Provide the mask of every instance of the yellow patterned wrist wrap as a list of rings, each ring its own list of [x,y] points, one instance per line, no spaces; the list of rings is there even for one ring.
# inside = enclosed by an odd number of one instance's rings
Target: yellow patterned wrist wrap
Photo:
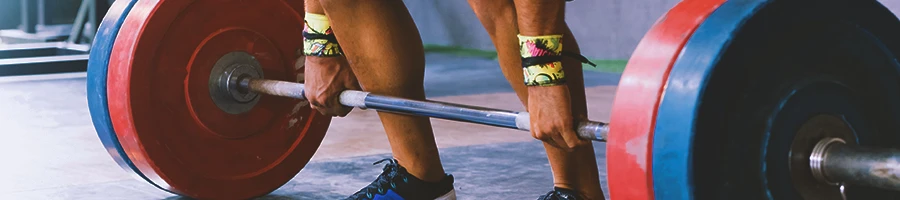
[[[565,84],[565,74],[562,68],[562,35],[528,36],[518,35],[521,56],[522,60],[525,86],[551,86]]]
[[[343,53],[334,35],[328,19],[325,15],[310,13],[305,13],[305,26],[303,30],[304,44],[304,55],[309,56],[328,57],[341,56]]]

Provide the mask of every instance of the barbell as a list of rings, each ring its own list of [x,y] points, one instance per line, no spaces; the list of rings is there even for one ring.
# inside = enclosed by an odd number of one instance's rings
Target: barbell
[[[364,91],[346,90],[339,95],[339,102],[345,106],[404,114],[452,120],[528,131],[530,127],[530,120],[529,113],[503,110],[467,105],[463,105],[437,101],[419,101],[373,94]],[[236,107],[252,107],[252,104],[246,104],[240,103],[238,98],[231,98],[235,96],[247,96],[258,97],[256,93],[260,93],[277,96],[288,97],[305,100],[305,87],[302,83],[262,79],[256,75],[260,73],[242,73],[241,68],[259,68],[251,64],[239,63],[232,63],[235,70],[223,73],[221,78],[212,79],[211,85],[215,85],[224,96],[213,95],[214,102],[224,102],[218,105],[221,109],[226,110]],[[605,141],[608,131],[608,127],[606,123],[591,121],[577,122],[574,128],[579,138],[584,140]],[[243,52],[236,52],[235,54],[246,56],[252,56]]]
[[[900,20],[875,0],[683,0],[659,19],[640,42],[621,77],[609,122],[579,122],[579,137],[607,142],[609,195],[614,199],[900,199],[900,150],[900,62]],[[294,51],[302,46],[303,1],[121,0],[115,2],[99,27],[89,59],[87,92],[92,121],[102,143],[122,168],[162,190],[199,199],[244,199],[268,194],[290,180],[304,167],[320,145],[331,119],[318,114],[303,100],[302,69],[294,67]],[[345,91],[340,98],[343,105],[527,130],[527,113],[431,101],[416,101],[371,94],[361,91]]]

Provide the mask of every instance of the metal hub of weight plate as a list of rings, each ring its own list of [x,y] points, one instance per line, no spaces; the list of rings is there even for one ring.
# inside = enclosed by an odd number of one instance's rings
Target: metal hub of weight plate
[[[253,56],[246,52],[238,51],[225,54],[215,64],[210,74],[208,86],[209,86],[209,93],[211,98],[218,108],[230,114],[240,114],[250,111],[258,102],[260,98],[259,94],[246,90],[235,89],[239,80],[246,78],[254,78],[259,79],[264,78],[261,65]]]
[[[658,92],[645,107],[620,107],[636,96],[618,96],[623,93],[635,93],[620,87],[612,113],[609,152],[611,197],[623,196],[629,199],[800,199],[813,193],[806,189],[816,185],[797,183],[805,175],[792,172],[793,157],[804,157],[805,150],[795,143],[817,143],[800,127],[816,128],[816,117],[824,115],[840,117],[852,128],[857,144],[874,147],[900,147],[900,103],[900,72],[900,23],[891,12],[874,0],[732,0],[723,3],[698,27],[680,52],[669,55],[678,57],[665,77],[659,79],[665,82]],[[896,192],[858,186],[846,186],[847,199],[898,199]],[[642,74],[631,74],[627,68],[620,84],[645,86],[658,80],[642,82]],[[842,196],[832,188],[831,192],[822,192],[816,199],[838,199]],[[619,126],[624,123],[640,125],[638,130]],[[624,167],[619,161],[624,158],[630,158]],[[622,181],[629,178],[638,180]]]
[[[245,199],[268,194],[288,181],[305,166],[318,147],[328,127],[330,119],[313,112],[306,102],[287,98],[262,96],[252,97],[244,103],[256,103],[234,110],[218,101],[222,95],[209,86],[221,71],[245,69],[239,65],[258,62],[259,75],[265,74],[267,79],[287,81],[301,81],[303,68],[294,66],[296,50],[302,47],[303,1],[146,0],[137,2],[122,25],[109,59],[108,88],[109,113],[119,143],[135,166],[150,182],[176,194],[201,199]]]
[[[812,117],[800,126],[794,135],[792,141],[787,152],[789,158],[787,161],[788,168],[778,168],[776,173],[783,174],[789,174],[790,183],[794,185],[793,189],[805,199],[820,199],[824,200],[831,199],[843,199],[841,185],[828,181],[821,172],[820,166],[813,169],[814,163],[818,165],[817,161],[812,162],[810,157],[814,154],[823,154],[822,149],[815,146],[822,140],[832,140],[841,142],[847,144],[856,144],[857,138],[856,132],[848,123],[843,116],[828,114],[821,114]],[[779,145],[771,145],[776,153],[771,155],[784,155],[784,150],[785,142],[782,138]],[[771,166],[781,166],[785,165],[784,160],[773,157]],[[810,89],[830,85],[830,83],[824,83],[823,85],[808,87]],[[790,136],[791,134],[777,135],[780,136]],[[781,189],[790,189],[790,187],[781,187]],[[777,177],[783,180],[788,177]],[[793,96],[801,93],[795,93],[790,95]]]

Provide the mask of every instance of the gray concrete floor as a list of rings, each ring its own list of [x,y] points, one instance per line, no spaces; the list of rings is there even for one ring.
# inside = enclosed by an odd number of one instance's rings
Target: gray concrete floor
[[[85,78],[83,73],[41,76],[0,78],[0,140],[0,199],[180,199],[180,197],[158,190],[121,169],[109,157],[97,138],[91,123],[85,96]],[[435,131],[447,171],[456,175],[456,187],[460,199],[532,199],[552,188],[552,178],[542,146],[525,134],[516,131],[477,125],[463,126],[459,123],[434,120]],[[378,125],[377,117],[371,111],[355,111],[349,117],[335,120],[315,157],[292,181],[263,199],[335,199],[343,197],[368,184],[381,171],[381,166],[373,166],[371,162],[390,157],[383,131],[375,130],[362,133],[354,129],[353,124],[368,123]],[[513,109],[521,109],[514,96],[500,74],[495,61],[463,58],[441,55],[428,55],[426,88],[430,97],[456,102]],[[589,103],[592,116],[598,116],[595,120],[606,120],[610,100],[619,75],[593,72],[587,72],[589,99],[600,99]],[[601,173],[605,176],[604,146],[600,143],[596,148]],[[357,140],[368,141],[361,144]]]

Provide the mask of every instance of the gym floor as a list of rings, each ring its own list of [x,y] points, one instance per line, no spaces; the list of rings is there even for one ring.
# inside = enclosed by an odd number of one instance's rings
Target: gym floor
[[[85,73],[0,78],[0,127],[4,127],[0,147],[0,199],[183,199],[175,195],[161,191],[140,180],[118,167],[105,151],[97,137],[90,119],[85,93]],[[445,169],[456,177],[455,186],[459,199],[534,199],[552,188],[552,177],[542,144],[525,132],[435,119],[432,120]],[[335,119],[329,129],[328,134],[310,163],[291,181],[270,195],[259,199],[340,199],[367,185],[381,172],[381,165],[371,165],[375,161],[391,157],[387,139],[375,112],[370,110],[354,110],[348,117]],[[440,54],[427,54],[426,89],[429,99],[513,110],[525,110],[501,75],[496,60]],[[589,114],[593,120],[607,121],[619,74],[590,71],[585,71]],[[606,191],[605,147],[602,143],[594,143],[604,187]]]

